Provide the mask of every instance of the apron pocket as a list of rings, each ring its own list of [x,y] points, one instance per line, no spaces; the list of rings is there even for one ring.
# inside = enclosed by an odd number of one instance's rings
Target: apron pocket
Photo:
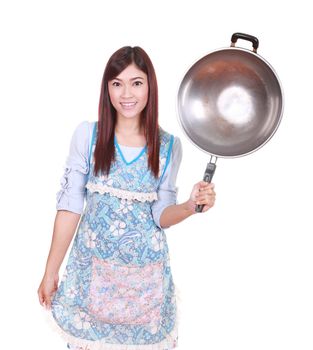
[[[99,320],[112,324],[132,324],[136,325],[159,322],[161,318],[161,308],[163,300],[163,262],[161,261],[143,266],[133,265],[120,265],[113,262],[101,259],[93,255],[92,272],[89,294],[89,303],[88,307],[90,314],[95,316]]]

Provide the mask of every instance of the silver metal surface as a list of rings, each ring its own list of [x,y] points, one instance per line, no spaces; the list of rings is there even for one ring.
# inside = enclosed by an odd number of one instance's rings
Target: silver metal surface
[[[178,111],[180,123],[188,138],[200,149],[212,155],[219,157],[239,157],[250,153],[261,147],[273,136],[279,125],[282,116],[283,106],[283,98],[281,85],[273,68],[262,58],[257,54],[245,49],[235,48],[225,48],[210,53],[195,63],[188,71],[181,82],[178,93]]]

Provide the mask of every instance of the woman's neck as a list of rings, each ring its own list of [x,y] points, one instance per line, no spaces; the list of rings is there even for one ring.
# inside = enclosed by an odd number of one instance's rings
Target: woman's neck
[[[143,147],[146,143],[146,139],[145,138],[143,129],[141,128],[140,127],[138,120],[130,119],[124,119],[122,120],[118,118],[117,121],[115,128],[115,135],[119,144],[127,146],[139,147]]]
[[[122,132],[126,134],[133,134],[140,133],[140,117],[128,118],[123,117],[119,115],[117,115],[117,117],[115,129],[116,132]]]

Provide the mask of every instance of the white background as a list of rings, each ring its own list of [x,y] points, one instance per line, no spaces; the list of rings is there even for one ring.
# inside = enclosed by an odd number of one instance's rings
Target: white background
[[[260,349],[312,349],[313,306],[312,259],[312,168],[311,164],[312,136],[312,16],[306,1],[287,2],[263,1],[157,1],[3,1],[0,6],[1,54],[0,58],[2,195],[1,294],[1,319],[6,328],[2,333],[2,344],[11,343],[9,348],[57,350],[66,349],[65,343],[43,321],[37,294],[50,245],[55,214],[55,199],[74,128],[83,120],[96,121],[101,79],[106,61],[113,52],[124,45],[139,45],[147,51],[153,62],[158,76],[160,103],[160,125],[181,138],[183,145],[183,159],[177,181],[179,203],[187,199],[193,184],[202,178],[208,156],[190,144],[179,127],[176,110],[176,93],[184,72],[197,60],[212,50],[229,46],[232,33],[239,31],[258,36],[260,43],[258,53],[274,67],[284,88],[285,108],[281,125],[269,143],[250,156],[234,159],[219,159],[214,181],[217,194],[216,206],[206,214],[198,214],[167,230],[173,276],[181,297],[180,308],[179,349],[243,350]],[[250,48],[250,44],[238,40],[238,46]]]

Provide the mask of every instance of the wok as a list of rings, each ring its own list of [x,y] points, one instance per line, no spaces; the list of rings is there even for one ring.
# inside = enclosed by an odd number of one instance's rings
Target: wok
[[[271,65],[257,53],[259,42],[256,37],[242,33],[234,33],[231,38],[231,47],[215,50],[205,56],[192,65],[185,75],[179,87],[177,101],[179,121],[182,128],[189,140],[198,148],[211,155],[210,161],[207,165],[204,176],[204,181],[211,182],[216,168],[216,162],[218,157],[230,158],[243,156],[252,153],[269,141],[276,131],[281,121],[283,110],[283,96],[282,87],[276,73]],[[253,46],[253,51],[234,46],[238,39],[249,40]],[[196,209],[199,213],[203,207],[199,205]]]

